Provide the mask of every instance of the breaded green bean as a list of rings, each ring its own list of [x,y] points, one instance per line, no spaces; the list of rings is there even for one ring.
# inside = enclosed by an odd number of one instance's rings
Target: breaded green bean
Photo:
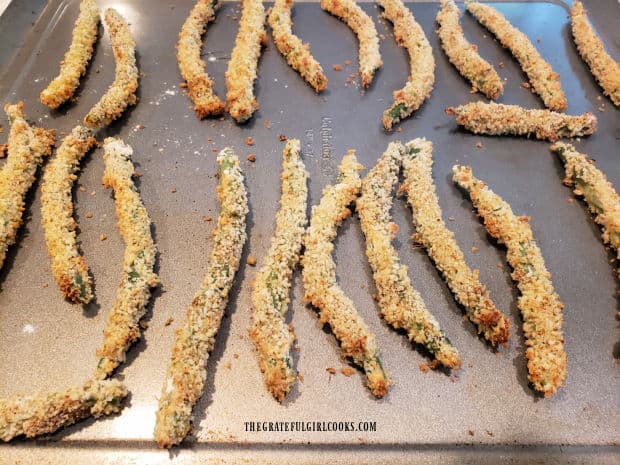
[[[95,0],[81,0],[80,5],[80,12],[75,24],[72,34],[72,42],[62,61],[59,74],[40,94],[40,102],[54,110],[71,98],[78,87],[81,76],[85,74],[87,67],[92,55],[94,45],[97,39],[98,25],[101,18]]]
[[[575,116],[544,110],[531,110],[515,105],[508,105],[493,103],[473,102],[463,105],[447,108],[445,113],[456,116],[456,123],[474,134],[495,135],[510,135],[530,137],[532,135],[538,139],[553,141],[565,137],[570,138],[590,135],[597,131],[597,117],[589,112]]]
[[[82,386],[72,387],[62,392],[39,393],[32,395],[18,395],[5,399],[0,399],[0,440],[9,441],[18,436],[24,435],[29,438],[54,432],[62,427],[67,426],[92,416],[97,417],[118,412],[123,408],[123,399],[128,395],[125,387],[120,381],[114,380],[101,381],[95,380],[89,380]]]
[[[361,181],[359,173],[364,167],[357,161],[354,150],[350,150],[341,160],[337,182],[324,188],[320,203],[312,208],[311,220],[304,239],[305,251],[302,258],[305,299],[319,309],[320,322],[329,324],[333,333],[340,343],[343,355],[352,359],[356,364],[364,369],[367,379],[367,384],[373,395],[380,397],[385,396],[392,381],[382,365],[375,336],[367,326],[355,308],[353,303],[344,293],[338,285],[336,279],[336,265],[331,255],[334,248],[333,241],[337,235],[337,228],[351,212],[348,207],[360,193]]]
[[[6,162],[0,170],[0,269],[2,268],[9,247],[15,243],[17,233],[23,222],[22,218],[25,207],[25,197],[34,182],[37,169],[45,157],[50,155],[55,141],[54,131],[31,127],[24,118],[22,101],[15,105],[6,104],[5,108],[11,127],[8,138],[8,153]]]
[[[494,34],[503,46],[508,49],[517,60],[528,78],[533,89],[541,98],[545,106],[551,110],[562,111],[567,108],[567,101],[559,79],[559,74],[554,72],[549,63],[544,60],[527,36],[511,24],[500,12],[488,5],[466,0],[465,4],[468,11],[483,25]]]
[[[105,11],[105,21],[108,29],[116,64],[114,81],[105,93],[84,118],[84,124],[91,128],[100,128],[108,125],[114,120],[120,117],[126,108],[131,105],[135,105],[137,101],[136,92],[138,88],[138,69],[136,65],[135,52],[136,45],[126,21],[116,10],[110,8]]]
[[[490,99],[497,99],[503,92],[503,84],[494,67],[480,56],[475,45],[471,44],[465,37],[459,21],[460,11],[453,0],[441,0],[441,8],[436,17],[438,25],[437,33],[440,39],[442,47],[450,61],[464,78],[469,80],[472,85],[472,92],[481,92]]]
[[[76,230],[77,224],[73,217],[72,187],[76,179],[82,157],[98,143],[92,135],[93,131],[82,126],[77,126],[65,138],[52,159],[46,167],[43,177],[41,200],[42,223],[53,275],[64,296],[76,303],[89,303],[92,298],[91,280],[85,260],[78,250],[76,239]]]
[[[212,90],[213,81],[205,70],[206,64],[201,58],[202,41],[201,37],[206,31],[208,23],[215,20],[216,13],[220,6],[219,0],[198,0],[185,21],[179,34],[179,40],[176,47],[178,64],[181,75],[187,84],[187,92],[194,105],[195,112],[200,119],[210,115],[219,115],[224,111],[225,105]]]
[[[259,364],[269,391],[278,401],[283,401],[295,380],[295,373],[292,366],[291,347],[295,337],[293,331],[286,325],[285,316],[288,309],[290,289],[293,271],[298,262],[307,220],[306,214],[307,196],[307,180],[308,174],[300,157],[300,141],[296,139],[289,139],[284,149],[282,165],[282,192],[279,209],[276,215],[276,227],[269,251],[261,268],[256,275],[252,285],[252,325],[250,333],[255,343],[259,356]]]
[[[418,138],[407,143],[403,163],[405,179],[401,189],[406,193],[408,202],[413,212],[413,221],[416,228],[415,240],[424,247],[436,267],[441,273],[457,302],[463,306],[470,321],[476,325],[479,334],[483,334],[486,340],[494,346],[507,345],[509,338],[510,321],[493,303],[485,286],[479,281],[478,270],[473,270],[468,267],[463,253],[456,241],[453,232],[448,229],[443,219],[432,176],[432,143],[423,138]]]
[[[374,24],[371,18],[356,4],[354,0],[321,0],[321,8],[345,22],[348,26],[357,36],[359,43],[359,71],[361,84],[363,88],[369,87],[372,82],[375,71],[383,65],[379,49],[379,38]]]
[[[434,316],[429,312],[421,296],[412,286],[407,273],[408,267],[400,263],[397,252],[391,242],[398,228],[396,224],[391,222],[390,211],[392,205],[393,189],[398,180],[398,175],[403,159],[404,148],[400,142],[392,142],[373,168],[369,172],[362,182],[361,195],[356,202],[356,208],[366,240],[366,253],[372,269],[377,290],[378,302],[382,315],[387,322],[395,328],[405,330],[410,340],[422,345],[435,357],[436,361],[449,368],[459,369],[460,363],[460,356],[443,332]]]
[[[309,44],[304,44],[297,36],[292,33],[291,11],[293,4],[293,0],[276,0],[268,17],[268,21],[271,28],[274,42],[279,51],[285,58],[288,64],[294,69],[318,92],[327,88],[328,81],[319,62],[311,55]]]
[[[507,249],[507,261],[514,270],[511,275],[521,293],[517,305],[523,317],[523,330],[525,338],[528,377],[534,388],[549,398],[563,384],[566,374],[567,355],[564,349],[564,340],[562,332],[562,313],[563,305],[554,289],[550,275],[546,268],[541,252],[534,239],[528,217],[515,215],[508,204],[473,175],[470,167],[455,165],[453,169],[453,179],[462,188],[468,192],[472,202],[482,218],[488,233]]]
[[[572,33],[576,45],[580,55],[590,68],[592,74],[599,83],[603,90],[604,95],[608,96],[614,105],[620,107],[620,64],[614,60],[606,51],[601,40],[588,20],[586,11],[581,1],[575,0],[570,13]]]
[[[94,375],[97,379],[106,379],[125,359],[125,355],[130,345],[139,339],[140,335],[139,321],[145,314],[147,305],[151,295],[151,289],[159,284],[159,278],[153,270],[157,252],[150,231],[151,221],[132,180],[134,169],[131,159],[133,152],[132,148],[119,139],[107,138],[104,142],[104,155],[105,169],[103,179],[103,186],[114,188],[116,215],[118,219],[118,226],[126,245],[123,260],[123,272],[114,303],[110,311],[104,331],[104,340],[97,352],[98,362]]]
[[[578,153],[573,146],[565,143],[558,142],[551,146],[551,150],[557,154],[564,164],[566,176],[563,182],[568,186],[573,188],[573,192],[578,196],[583,196],[596,223],[600,225],[603,232],[602,237],[604,243],[610,245],[615,251],[618,262],[620,262],[620,197],[603,172],[596,167],[586,154]]]
[[[230,148],[225,148],[218,154],[219,176],[220,182],[217,189],[221,209],[214,235],[214,244],[207,273],[201,288],[195,296],[188,310],[182,327],[178,329],[159,403],[154,434],[159,446],[168,448],[180,443],[191,429],[192,408],[202,395],[206,374],[206,363],[213,348],[236,272],[238,268],[246,237],[245,224],[248,211],[247,198],[238,158]]]
[[[254,82],[257,76],[258,61],[260,57],[262,45],[266,44],[267,39],[265,27],[265,10],[261,0],[242,0],[242,13],[234,48],[225,74],[227,91],[227,103],[228,111],[233,119],[238,123],[243,123],[250,119],[259,106],[254,95]]]
[[[394,24],[394,36],[397,43],[408,50],[410,65],[410,73],[407,82],[403,88],[393,92],[394,101],[391,107],[384,111],[382,120],[385,129],[391,131],[394,125],[406,118],[419,108],[426,99],[430,97],[435,78],[434,73],[435,63],[431,47],[422,29],[409,9],[399,0],[376,0],[384,9],[383,16]]]

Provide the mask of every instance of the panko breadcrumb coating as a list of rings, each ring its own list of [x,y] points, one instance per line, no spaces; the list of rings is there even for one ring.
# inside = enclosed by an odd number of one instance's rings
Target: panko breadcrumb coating
[[[465,37],[459,21],[460,11],[453,0],[441,0],[441,8],[436,17],[438,25],[437,33],[440,39],[442,47],[451,63],[455,66],[461,75],[470,81],[473,92],[481,92],[490,99],[497,99],[503,92],[503,85],[501,79],[492,65],[481,57],[477,51],[477,47],[469,42]]]
[[[138,191],[132,180],[134,169],[131,159],[133,152],[132,148],[119,139],[107,138],[104,142],[104,155],[105,169],[103,179],[104,186],[113,188],[118,226],[126,245],[123,260],[123,271],[121,280],[113,306],[108,316],[102,345],[97,351],[98,362],[94,376],[99,379],[106,379],[116,367],[125,361],[125,355],[130,345],[139,339],[140,335],[139,321],[144,315],[151,294],[150,290],[159,284],[159,278],[153,270],[157,252],[150,231],[151,222],[147,212],[141,201]]]
[[[617,62],[606,52],[602,42],[591,25],[587,17],[587,13],[581,1],[575,0],[570,13],[572,33],[576,45],[580,55],[589,67],[593,75],[599,83],[603,90],[605,95],[609,97],[615,106],[620,106],[620,63]]]
[[[393,92],[394,101],[391,107],[384,111],[382,120],[385,129],[391,131],[394,125],[406,118],[419,108],[430,95],[433,88],[435,78],[434,74],[435,63],[431,47],[422,29],[409,9],[399,0],[377,0],[384,10],[382,15],[394,24],[394,36],[397,43],[408,50],[410,65],[410,74],[405,87]]]
[[[259,106],[254,95],[254,82],[257,77],[257,68],[262,46],[266,44],[267,38],[265,27],[265,10],[261,0],[242,0],[242,13],[234,48],[225,74],[227,91],[227,108],[232,118],[238,123],[243,123],[250,119]]]
[[[596,167],[586,154],[579,153],[572,145],[559,142],[551,146],[551,150],[557,154],[564,164],[566,176],[563,182],[568,186],[573,188],[573,192],[578,196],[583,196],[591,213],[593,214],[595,222],[601,226],[603,232],[602,237],[604,243],[610,245],[615,251],[618,264],[620,261],[620,197],[603,172]]]
[[[486,340],[494,346],[507,345],[509,338],[510,323],[507,317],[497,309],[489,296],[489,292],[479,280],[478,270],[473,270],[468,267],[463,253],[456,241],[453,232],[448,229],[443,219],[432,176],[432,155],[433,143],[423,138],[418,138],[407,143],[403,163],[405,181],[400,189],[406,193],[408,202],[413,212],[413,221],[416,228],[414,239],[424,247],[436,267],[440,272],[457,301],[463,306],[470,321],[476,325],[479,334],[483,334]]]
[[[118,412],[123,408],[123,399],[128,395],[125,387],[120,381],[114,380],[101,381],[95,380],[89,380],[82,386],[72,387],[62,392],[53,392],[30,395],[18,395],[5,399],[0,399],[0,439],[7,441],[22,435],[30,438],[41,435],[52,433],[61,428],[92,416],[96,418]]]
[[[483,25],[494,34],[503,46],[508,49],[517,60],[527,76],[533,89],[541,98],[548,109],[559,111],[565,110],[567,106],[567,101],[559,79],[559,74],[554,72],[549,63],[544,60],[527,36],[511,24],[500,12],[488,5],[466,0],[465,4],[468,11]]]
[[[304,239],[305,251],[302,259],[305,300],[319,309],[320,321],[329,324],[333,333],[340,343],[342,354],[350,358],[365,371],[368,386],[374,396],[379,397],[385,396],[392,381],[382,365],[375,336],[367,326],[355,308],[353,303],[344,293],[338,285],[336,279],[336,265],[331,255],[334,248],[333,242],[337,235],[337,228],[351,212],[348,207],[360,193],[361,181],[359,173],[364,167],[358,163],[354,150],[350,150],[342,159],[336,184],[325,187],[319,204],[312,208],[311,220]]]
[[[375,71],[383,65],[379,49],[379,38],[374,24],[371,18],[356,4],[354,0],[321,0],[321,8],[344,21],[357,36],[359,43],[359,71],[362,88],[368,88],[372,82]]]
[[[309,44],[304,44],[297,36],[292,33],[292,28],[291,11],[293,4],[293,0],[276,0],[268,17],[268,21],[271,28],[274,42],[279,51],[285,58],[290,66],[294,69],[313,87],[317,93],[327,88],[328,81],[319,62],[311,55]]]
[[[181,75],[187,84],[187,92],[194,105],[195,112],[200,119],[210,115],[219,115],[224,111],[225,105],[212,90],[213,81],[205,71],[206,63],[201,58],[202,41],[201,37],[206,31],[208,23],[215,20],[216,13],[220,6],[219,0],[198,0],[185,21],[179,34],[179,40],[176,47],[178,64]]]
[[[5,164],[0,170],[0,269],[2,268],[9,247],[15,243],[17,233],[23,222],[22,218],[25,207],[25,197],[34,182],[37,169],[45,157],[50,155],[55,141],[54,131],[31,127],[24,118],[22,101],[15,105],[6,104],[5,108],[11,127],[8,138],[8,154]]]
[[[307,220],[306,212],[307,198],[307,171],[300,157],[300,140],[289,138],[283,152],[282,171],[282,192],[279,209],[276,215],[276,227],[269,251],[261,268],[256,275],[252,285],[252,326],[250,332],[259,354],[259,364],[269,391],[278,401],[283,401],[295,380],[295,373],[292,366],[291,347],[295,337],[293,332],[284,321],[290,299],[289,295],[293,271],[298,262]]]
[[[40,102],[54,110],[71,98],[78,87],[81,76],[85,74],[87,67],[92,55],[94,45],[97,39],[98,27],[100,17],[96,2],[92,0],[81,0],[80,5],[80,12],[75,24],[72,34],[72,41],[68,51],[61,62],[60,73],[40,94]]]
[[[221,208],[213,240],[214,245],[210,258],[208,270],[202,286],[194,298],[187,312],[183,326],[176,331],[176,338],[159,402],[154,433],[155,438],[159,446],[169,448],[181,442],[191,429],[192,409],[202,394],[206,375],[206,363],[213,348],[236,272],[238,268],[246,237],[245,224],[248,211],[247,196],[238,159],[231,148],[225,148],[218,154],[219,176],[220,181],[217,190]]]
[[[138,69],[136,65],[135,52],[136,45],[126,21],[116,10],[110,8],[105,11],[105,21],[107,25],[115,59],[115,80],[105,93],[84,118],[84,124],[91,128],[100,128],[108,125],[114,120],[120,117],[126,108],[131,105],[135,105],[137,101],[136,94],[138,87]]]
[[[41,200],[42,223],[53,275],[64,296],[74,302],[86,304],[90,302],[92,298],[91,280],[85,260],[79,252],[76,241],[76,231],[77,224],[73,217],[72,188],[76,179],[82,157],[98,143],[92,135],[93,131],[82,126],[76,126],[65,138],[56,153],[46,167],[43,177]]]
[[[397,225],[391,222],[390,211],[392,205],[393,189],[398,180],[398,175],[403,159],[404,148],[400,142],[392,142],[373,168],[369,172],[362,182],[361,195],[356,202],[356,208],[366,240],[366,253],[372,269],[381,313],[385,320],[395,328],[405,330],[410,340],[422,345],[445,367],[458,369],[460,365],[460,356],[443,332],[434,316],[428,311],[422,297],[412,286],[407,273],[408,267],[400,263],[397,252],[391,243],[398,229]]]
[[[464,127],[474,134],[497,135],[533,136],[538,139],[553,141],[564,137],[569,138],[585,136],[593,134],[597,128],[597,120],[596,116],[588,112],[581,115],[573,116],[547,110],[528,109],[515,105],[508,105],[493,103],[474,102],[463,105],[447,108],[445,113],[456,116],[456,123]]]
[[[528,377],[534,388],[548,398],[563,384],[566,374],[567,355],[564,349],[564,340],[562,332],[562,313],[563,305],[555,291],[540,250],[534,240],[528,217],[515,215],[508,204],[473,175],[470,167],[455,165],[453,169],[453,179],[462,188],[468,192],[472,202],[482,218],[488,233],[507,249],[507,261],[514,270],[511,275],[521,293],[517,303],[523,319],[523,330],[525,338]]]

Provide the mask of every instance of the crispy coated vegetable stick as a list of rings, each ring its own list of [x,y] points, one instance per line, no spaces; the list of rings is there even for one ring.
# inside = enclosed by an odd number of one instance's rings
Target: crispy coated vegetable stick
[[[583,196],[596,223],[600,225],[602,229],[603,242],[611,246],[615,251],[617,260],[620,261],[620,197],[603,172],[596,168],[587,155],[577,152],[573,146],[565,143],[558,142],[551,146],[551,150],[557,154],[564,164],[566,176],[563,182],[568,186],[573,188],[573,192],[578,196]]]
[[[208,23],[215,20],[216,13],[220,6],[219,0],[198,0],[185,21],[179,34],[179,40],[177,46],[177,59],[180,72],[187,85],[188,94],[194,105],[195,112],[200,119],[210,115],[219,115],[224,111],[225,105],[212,90],[213,81],[205,71],[206,64],[201,58],[202,41],[201,37],[206,31]]]
[[[261,0],[242,0],[242,14],[234,48],[225,74],[227,91],[227,103],[228,111],[233,119],[238,123],[243,123],[250,119],[259,106],[254,95],[254,82],[257,77],[257,69],[262,47],[267,41],[265,26],[265,10]]]
[[[215,338],[221,322],[246,238],[245,222],[248,211],[246,190],[244,186],[238,158],[230,148],[224,148],[217,157],[220,171],[220,183],[217,190],[221,208],[214,236],[214,244],[206,277],[187,312],[184,324],[176,333],[176,338],[159,402],[154,433],[159,446],[168,448],[181,442],[191,429],[192,409],[202,394],[206,375],[206,363],[215,342]]]
[[[144,315],[151,294],[150,290],[159,284],[158,276],[153,270],[157,252],[150,231],[150,219],[132,179],[134,169],[131,159],[133,152],[132,148],[119,139],[107,138],[104,142],[104,154],[105,170],[103,180],[104,186],[113,188],[115,196],[116,215],[118,219],[118,226],[126,245],[123,260],[123,273],[114,304],[109,314],[104,333],[104,340],[97,352],[98,362],[94,375],[98,379],[106,379],[117,366],[125,361],[125,355],[130,345],[140,338],[139,322]]]
[[[321,0],[321,8],[345,22],[358,38],[359,44],[359,70],[362,88],[369,87],[373,79],[375,71],[383,65],[379,49],[379,38],[374,24],[371,18],[356,4],[354,0]]]
[[[503,92],[503,85],[501,79],[492,65],[481,57],[477,51],[477,47],[469,42],[465,37],[459,21],[460,11],[453,0],[441,0],[441,8],[436,17],[438,25],[437,33],[440,39],[442,47],[451,63],[455,66],[461,75],[470,81],[473,93],[479,91],[490,99],[497,99]]]
[[[540,251],[534,239],[527,217],[518,217],[512,211],[509,205],[487,187],[485,183],[474,177],[470,167],[455,165],[453,169],[453,179],[462,188],[468,192],[474,206],[483,219],[488,233],[500,243],[506,245],[508,262],[513,269],[512,277],[521,293],[517,305],[523,317],[523,330],[525,338],[528,377],[534,388],[548,398],[563,384],[566,374],[566,365],[567,359],[562,331],[562,313],[563,305],[555,291]]]
[[[533,89],[541,98],[547,108],[557,111],[564,111],[567,106],[567,101],[559,79],[559,74],[554,72],[549,63],[545,61],[525,34],[516,28],[497,10],[488,5],[466,0],[465,4],[468,11],[483,25],[494,34],[503,46],[508,49],[517,60],[528,78]]]
[[[476,325],[479,334],[483,334],[486,340],[494,346],[508,344],[510,323],[506,316],[496,308],[489,296],[489,292],[479,280],[478,271],[470,269],[465,261],[464,254],[455,239],[453,232],[449,230],[443,220],[432,176],[432,143],[423,138],[418,138],[407,143],[403,163],[405,179],[401,189],[406,193],[408,202],[413,212],[413,221],[416,228],[415,240],[422,244],[454,295],[455,299],[463,306],[470,321]]]
[[[108,125],[114,120],[120,117],[126,108],[130,105],[135,105],[137,101],[136,94],[138,87],[138,71],[135,58],[135,49],[136,45],[126,21],[116,10],[110,8],[105,11],[105,21],[108,27],[116,64],[115,75],[115,80],[106,92],[84,118],[84,124],[91,128],[100,128]]]
[[[0,399],[0,439],[7,441],[21,435],[31,438],[40,435],[52,433],[61,428],[72,424],[91,416],[98,417],[118,412],[123,408],[122,402],[128,393],[125,386],[117,380],[109,380],[103,381],[89,380],[82,386],[72,387],[63,392],[53,392],[30,395],[18,395],[5,399]]]
[[[100,18],[96,2],[92,0],[81,0],[80,5],[80,13],[76,21],[72,35],[72,42],[61,64],[59,75],[40,93],[40,102],[54,110],[71,98],[78,87],[80,78],[85,72],[92,55],[94,45],[97,39],[97,31]]]
[[[269,251],[261,268],[256,275],[252,287],[252,327],[250,332],[259,354],[259,363],[268,389],[277,400],[283,401],[295,380],[295,373],[292,366],[291,347],[295,337],[293,332],[286,324],[285,317],[290,299],[289,294],[293,271],[298,262],[307,220],[306,214],[307,196],[307,172],[300,156],[300,141],[296,139],[289,139],[284,149],[282,167],[282,193],[279,210],[276,216],[276,227]]]
[[[606,52],[602,42],[596,33],[588,20],[586,12],[581,1],[575,0],[571,10],[571,20],[572,34],[579,53],[582,58],[588,65],[592,74],[603,88],[604,94],[610,98],[615,106],[620,106],[620,64],[611,58],[611,56]]]
[[[46,156],[50,156],[55,140],[54,131],[31,127],[24,119],[22,102],[15,105],[6,104],[5,109],[8,116],[11,126],[8,138],[8,154],[6,162],[0,170],[0,269],[2,268],[8,248],[15,243],[17,233],[23,222],[22,218],[25,207],[25,197],[35,180],[36,170]]]
[[[404,148],[400,142],[392,142],[362,182],[361,195],[356,202],[356,210],[359,215],[363,232],[366,238],[366,253],[372,268],[377,291],[379,307],[385,320],[397,329],[404,329],[410,339],[423,346],[435,357],[437,362],[447,367],[458,369],[460,362],[459,354],[442,332],[434,316],[428,311],[422,298],[412,286],[407,273],[408,268],[400,263],[397,253],[392,244],[392,240],[399,227],[391,222],[390,211],[392,205],[393,189],[398,179],[398,175],[403,159]]]
[[[48,163],[43,176],[41,203],[42,221],[48,253],[51,261],[52,272],[64,296],[74,302],[87,304],[92,298],[91,281],[84,258],[79,253],[76,241],[76,222],[73,217],[72,187],[76,179],[80,161],[84,155],[97,144],[91,130],[82,126],[77,126],[67,135],[58,149],[55,157]]]
[[[534,136],[538,139],[553,141],[563,137],[579,137],[593,134],[597,128],[597,120],[596,116],[588,112],[581,115],[573,116],[546,110],[531,110],[515,105],[508,105],[493,103],[474,102],[463,105],[447,108],[445,113],[455,116],[457,124],[476,134],[497,135]]]
[[[304,44],[297,36],[292,33],[291,11],[293,4],[293,0],[276,0],[269,15],[268,20],[276,47],[285,58],[288,64],[294,69],[318,92],[327,88],[328,81],[319,62],[311,55],[309,44]]]
[[[367,384],[373,395],[380,397],[385,396],[392,381],[382,365],[375,337],[357,312],[352,301],[346,296],[336,282],[336,266],[331,255],[334,247],[333,242],[337,234],[337,228],[351,212],[347,207],[359,195],[361,184],[359,172],[363,167],[357,161],[354,150],[350,150],[343,158],[339,167],[339,173],[336,183],[324,188],[320,203],[312,208],[311,221],[305,236],[305,251],[302,258],[305,299],[319,309],[320,321],[328,324],[341,345],[343,355],[352,359],[356,364],[364,369],[367,379]]]
[[[434,74],[435,64],[431,47],[422,29],[409,9],[399,0],[376,0],[384,9],[383,16],[394,24],[394,36],[397,43],[407,49],[410,60],[410,74],[405,87],[393,92],[394,101],[391,107],[383,112],[383,125],[386,130],[391,131],[394,125],[406,118],[419,108],[430,95],[433,88],[435,78]]]

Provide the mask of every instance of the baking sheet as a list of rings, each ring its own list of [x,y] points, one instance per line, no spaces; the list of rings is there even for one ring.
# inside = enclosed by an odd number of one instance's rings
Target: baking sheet
[[[181,463],[207,459],[267,461],[286,454],[287,461],[339,462],[416,460],[421,463],[524,461],[534,460],[614,463],[619,458],[619,371],[613,355],[618,351],[617,284],[597,227],[561,181],[563,170],[544,142],[474,136],[459,130],[443,110],[447,106],[480,99],[447,61],[434,32],[437,3],[408,4],[430,40],[437,65],[435,89],[430,100],[392,135],[381,130],[381,113],[391,102],[391,91],[403,85],[408,73],[407,54],[394,43],[390,27],[373,4],[364,4],[385,39],[380,42],[384,65],[366,93],[357,86],[357,43],[349,28],[311,2],[294,5],[295,32],[312,46],[330,81],[329,90],[318,96],[287,66],[271,41],[261,57],[256,93],[261,108],[246,126],[236,126],[230,119],[198,121],[180,90],[174,43],[192,2],[98,1],[101,9],[112,5],[132,23],[142,73],[138,105],[99,136],[117,135],[133,146],[141,177],[138,186],[153,221],[163,288],[155,293],[146,330],[119,372],[132,394],[121,415],[82,422],[39,441],[18,440],[0,447],[0,456],[9,461],[67,460],[109,463]],[[256,270],[244,264],[249,254],[261,259],[268,249],[279,195],[279,167],[283,145],[277,135],[300,138],[310,175],[310,203],[318,203],[323,186],[334,181],[338,161],[350,147],[369,168],[390,142],[424,136],[434,141],[434,176],[442,211],[472,267],[478,268],[498,307],[509,315],[513,326],[511,346],[497,355],[479,340],[424,252],[411,246],[411,215],[401,200],[394,201],[394,220],[401,226],[395,244],[414,284],[462,356],[463,367],[455,377],[440,371],[424,373],[417,367],[428,359],[378,317],[370,268],[365,258],[363,237],[356,217],[346,221],[336,242],[337,278],[377,337],[385,364],[396,384],[385,399],[375,400],[364,386],[363,374],[329,376],[326,367],[344,368],[335,339],[319,322],[314,311],[302,303],[301,277],[296,273],[290,313],[300,348],[295,365],[303,377],[281,406],[265,390],[247,330],[250,321],[249,284]],[[39,189],[30,196],[26,222],[0,276],[0,396],[61,388],[82,382],[91,372],[106,316],[115,296],[123,248],[115,223],[113,198],[100,184],[103,171],[102,150],[96,150],[85,160],[75,193],[80,245],[94,277],[96,301],[84,309],[63,301],[50,273],[40,221]],[[175,452],[157,451],[151,440],[157,402],[175,332],[205,272],[214,222],[205,222],[203,216],[217,217],[215,152],[230,144],[241,157],[249,193],[248,242],[215,349],[208,363],[205,393],[196,407],[196,434]],[[528,387],[520,320],[504,251],[491,244],[466,199],[450,180],[450,168],[456,161],[473,165],[475,173],[511,204],[515,213],[530,215],[533,231],[565,307],[564,331],[569,362],[566,385],[552,399],[542,400]],[[46,7],[0,83],[1,103],[24,100],[27,117],[38,124],[69,133],[113,80],[113,58],[107,36],[103,33],[75,104],[55,113],[38,103],[38,94],[54,76],[69,41],[79,2],[55,0]],[[601,93],[570,41],[566,6],[553,3],[493,3],[529,36],[560,76],[569,101],[567,113],[595,112],[600,120],[597,134],[576,144],[578,149],[590,154],[615,186],[620,185],[617,143],[620,133],[618,111]],[[507,81],[501,101],[541,109],[540,99],[519,85],[526,80],[516,63],[470,15],[461,18],[467,36],[494,65]],[[236,32],[239,4],[226,2],[207,34],[204,52],[218,95],[225,96],[224,74]],[[246,421],[376,421],[376,432],[245,432]],[[586,2],[594,23],[614,58],[620,58],[617,2]],[[244,145],[246,136],[254,137],[255,146]],[[245,161],[249,152],[256,154],[256,163]],[[356,75],[355,84],[347,83],[349,72]]]

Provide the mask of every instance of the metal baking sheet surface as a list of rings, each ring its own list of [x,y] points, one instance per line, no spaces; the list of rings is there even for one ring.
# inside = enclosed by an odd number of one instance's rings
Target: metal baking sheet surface
[[[146,319],[148,327],[119,372],[131,392],[128,406],[118,416],[82,422],[38,441],[18,440],[0,447],[0,455],[7,463],[53,461],[101,463],[182,463],[208,459],[264,461],[285,457],[287,462],[454,462],[497,463],[505,460],[589,463],[618,463],[620,428],[620,373],[613,352],[619,348],[617,282],[598,228],[562,181],[562,166],[548,150],[549,143],[517,138],[475,136],[459,130],[443,110],[447,106],[480,99],[447,61],[435,33],[436,3],[409,3],[431,42],[437,66],[435,87],[431,99],[393,134],[383,132],[380,119],[393,90],[403,85],[408,73],[407,54],[393,42],[392,29],[372,3],[362,5],[376,20],[384,63],[371,88],[363,93],[357,84],[357,41],[349,29],[314,3],[296,3],[294,10],[295,32],[311,44],[314,56],[322,63],[330,80],[327,92],[317,96],[284,61],[270,41],[261,58],[256,92],[261,108],[247,125],[237,126],[229,118],[198,121],[180,87],[174,44],[192,2],[135,1],[99,1],[100,7],[114,6],[129,20],[138,45],[138,61],[142,73],[138,105],[99,136],[118,135],[134,147],[141,194],[153,220],[162,283]],[[334,180],[339,160],[348,148],[355,148],[361,161],[370,168],[389,142],[423,136],[434,141],[434,177],[443,214],[472,267],[478,268],[498,307],[508,314],[514,328],[510,347],[496,355],[477,336],[424,252],[412,246],[411,215],[402,200],[395,200],[393,215],[400,228],[395,244],[414,284],[462,356],[463,368],[453,377],[441,371],[422,372],[418,367],[429,359],[380,319],[358,219],[350,217],[340,230],[335,253],[339,281],[377,337],[385,365],[396,381],[387,398],[375,400],[364,386],[363,374],[329,376],[327,367],[344,368],[335,339],[320,323],[314,310],[303,304],[300,275],[296,273],[289,319],[295,328],[300,349],[294,363],[303,377],[281,406],[266,391],[247,331],[250,320],[249,290],[256,268],[244,265],[249,254],[261,259],[269,247],[279,195],[280,134],[301,139],[304,159],[310,173],[310,201],[316,205],[323,187]],[[85,309],[63,301],[51,275],[41,227],[39,185],[29,197],[26,222],[0,276],[0,396],[62,388],[82,382],[91,372],[104,323],[117,289],[123,245],[116,227],[112,194],[101,186],[103,150],[95,150],[84,161],[75,194],[80,245],[94,277],[96,301]],[[249,192],[249,237],[228,309],[210,359],[204,395],[197,405],[195,434],[176,452],[157,451],[151,439],[156,407],[174,335],[205,272],[214,222],[205,221],[205,216],[217,217],[215,152],[229,144],[241,157]],[[516,213],[527,215],[563,303],[568,372],[565,386],[551,399],[541,399],[528,387],[520,318],[504,251],[492,244],[468,202],[450,180],[450,168],[456,161],[473,165],[475,173],[511,204]],[[79,2],[51,0],[39,17],[0,82],[1,103],[23,100],[29,120],[64,134],[76,125],[113,80],[114,65],[108,38],[103,32],[75,103],[55,113],[38,103],[38,94],[55,74],[69,42]],[[620,186],[618,155],[619,113],[605,97],[578,56],[569,35],[567,7],[559,3],[494,3],[516,26],[525,31],[558,73],[568,98],[568,113],[594,112],[600,120],[597,134],[576,143],[579,149],[590,154],[616,187]],[[501,101],[541,109],[540,99],[520,84],[527,80],[516,63],[468,13],[461,18],[466,35],[499,70],[507,85]],[[240,17],[239,4],[225,3],[207,34],[204,55],[218,95],[225,96],[224,75]],[[247,421],[323,421],[376,422],[376,431],[332,432],[247,432]],[[592,19],[612,55],[618,60],[620,5],[610,0],[587,3]],[[254,137],[254,147],[244,144],[246,136]],[[251,152],[257,157],[253,164],[245,159]],[[351,72],[356,83],[346,83]]]

